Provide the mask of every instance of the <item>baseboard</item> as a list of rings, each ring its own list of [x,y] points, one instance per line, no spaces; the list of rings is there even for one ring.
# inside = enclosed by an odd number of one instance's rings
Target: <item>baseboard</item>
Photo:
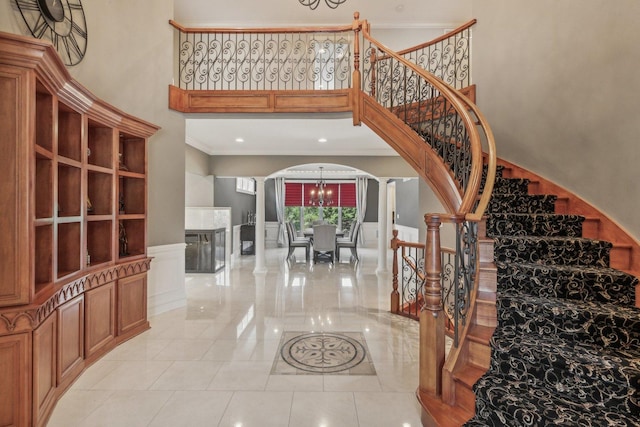
[[[186,306],[185,278],[185,243],[173,244],[149,247],[147,249],[147,255],[153,258],[147,279],[148,307],[148,315],[152,316],[177,308]]]

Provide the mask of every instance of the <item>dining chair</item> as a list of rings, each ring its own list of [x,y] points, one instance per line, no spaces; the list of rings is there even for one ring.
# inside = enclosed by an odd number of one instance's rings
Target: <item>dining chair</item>
[[[310,238],[299,237],[297,236],[294,228],[292,222],[286,222],[286,228],[287,232],[289,249],[287,257],[288,260],[292,256],[295,249],[299,247],[304,247],[305,249],[306,260],[308,261],[310,257],[311,243]]]
[[[358,260],[357,247],[359,234],[361,229],[361,222],[356,222],[353,228],[350,238],[338,239],[336,241],[336,259],[339,260],[340,256],[340,248],[350,248],[352,256],[355,260]]]
[[[320,258],[328,259],[332,263],[334,260],[336,244],[336,226],[331,224],[321,224],[313,226],[314,233],[313,236],[313,245],[314,263]]]

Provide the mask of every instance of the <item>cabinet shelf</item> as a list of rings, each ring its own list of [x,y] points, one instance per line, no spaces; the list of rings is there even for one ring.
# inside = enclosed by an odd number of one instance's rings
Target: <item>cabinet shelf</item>
[[[36,156],[40,158],[53,159],[53,152],[39,145],[35,145],[35,150]]]
[[[113,220],[113,215],[88,215],[86,218],[87,222],[102,221],[109,220]]]
[[[82,163],[79,161],[69,158],[61,156],[57,156],[57,161],[59,165],[63,165],[71,167],[80,168],[82,167]]]
[[[145,175],[141,173],[126,171],[119,170],[118,172],[118,176],[122,178],[129,178],[144,179]]]
[[[114,170],[105,167],[97,166],[89,164],[87,164],[86,167],[87,171],[104,173],[107,174],[112,174]]]

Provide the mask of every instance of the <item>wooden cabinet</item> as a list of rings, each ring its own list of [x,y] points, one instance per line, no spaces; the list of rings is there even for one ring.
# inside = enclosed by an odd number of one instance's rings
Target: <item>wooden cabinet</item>
[[[84,368],[122,341],[147,329],[146,273],[151,261],[146,254],[147,196],[147,143],[158,127],[126,114],[100,100],[71,78],[52,46],[45,42],[0,32],[0,181],[0,234],[3,240],[0,251],[0,425],[44,425],[55,403]]]
[[[58,348],[57,355],[57,385],[63,387],[71,382],[82,370],[84,366],[84,295],[80,295],[61,306],[57,310],[58,319],[57,344]]]
[[[125,278],[118,281],[118,335],[123,339],[127,338],[141,330],[148,328],[147,313],[146,280],[146,274],[134,276]]]
[[[30,391],[31,369],[31,333],[21,333],[13,335],[0,336],[0,426],[24,426],[29,424],[31,407]]]
[[[57,343],[56,335],[57,331],[57,316],[53,313],[33,331],[33,417],[34,421],[44,419],[51,409],[54,402],[57,383],[57,369],[56,365]]]
[[[89,361],[109,350],[114,346],[116,337],[115,322],[116,305],[115,282],[111,282],[104,285],[85,292],[85,356]]]

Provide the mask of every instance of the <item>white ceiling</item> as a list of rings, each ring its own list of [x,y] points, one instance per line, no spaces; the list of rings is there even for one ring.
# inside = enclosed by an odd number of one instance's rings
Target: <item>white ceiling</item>
[[[392,149],[366,126],[354,127],[350,115],[247,115],[212,114],[208,115],[190,115],[186,122],[186,143],[212,155],[363,155],[397,155]],[[205,0],[175,0],[174,20],[185,26],[232,27],[264,27],[322,25],[343,25],[351,23],[354,11],[360,11],[361,19],[368,19],[373,28],[397,29],[402,28],[415,30],[447,26],[464,22],[470,18],[472,0],[349,0],[335,9],[330,9],[322,0],[315,11],[300,4],[298,0],[233,0],[228,2]],[[327,138],[326,143],[317,142],[321,138]],[[236,142],[236,138],[242,138],[244,142]]]

